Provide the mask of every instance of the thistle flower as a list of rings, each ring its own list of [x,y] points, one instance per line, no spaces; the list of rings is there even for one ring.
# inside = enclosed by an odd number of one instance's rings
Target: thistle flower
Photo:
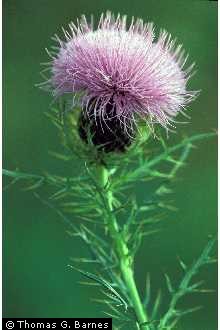
[[[115,16],[108,11],[105,16],[102,13],[97,29],[93,28],[93,19],[89,24],[83,15],[76,25],[70,22],[70,33],[64,30],[66,41],[61,41],[56,35],[56,39],[59,43],[58,52],[51,51],[52,62],[50,63],[51,77],[45,84],[56,97],[69,92],[75,96],[79,95],[79,101],[84,113],[84,117],[95,127],[100,126],[99,135],[106,137],[107,130],[115,136],[115,124],[126,132],[126,137],[132,136],[130,127],[134,125],[139,117],[149,125],[157,123],[169,129],[178,113],[183,111],[187,105],[196,95],[196,91],[187,91],[187,83],[191,75],[193,64],[185,70],[186,57],[181,45],[175,46],[175,42],[166,31],[161,31],[158,40],[155,41],[153,23],[144,24],[142,19],[132,20],[128,27],[126,23],[126,16]],[[96,129],[93,133],[97,133]]]

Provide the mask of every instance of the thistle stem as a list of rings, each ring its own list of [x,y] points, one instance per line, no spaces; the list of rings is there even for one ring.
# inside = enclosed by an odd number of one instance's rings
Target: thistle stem
[[[109,173],[107,169],[103,166],[98,168],[98,173],[99,183],[104,190],[106,198],[107,208],[109,212],[107,212],[107,219],[106,223],[108,227],[110,234],[115,246],[117,256],[119,260],[119,264],[121,273],[125,284],[127,288],[129,298],[130,298],[137,320],[137,329],[143,329],[148,330],[149,326],[147,325],[148,319],[139,295],[134,278],[134,274],[132,264],[132,259],[130,255],[128,246],[122,234],[118,225],[117,220],[113,212],[113,199],[112,190],[108,189],[109,183]]]

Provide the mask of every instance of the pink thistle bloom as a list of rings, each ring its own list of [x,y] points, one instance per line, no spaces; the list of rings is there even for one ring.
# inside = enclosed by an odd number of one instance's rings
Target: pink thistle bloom
[[[196,97],[197,92],[187,90],[187,83],[192,74],[193,64],[185,69],[187,57],[181,45],[176,46],[170,35],[165,31],[161,31],[157,41],[154,40],[153,23],[144,24],[142,19],[132,20],[128,27],[126,23],[126,16],[118,15],[116,19],[111,13],[107,11],[106,15],[101,16],[97,29],[93,29],[93,23],[88,23],[84,15],[76,24],[70,23],[70,33],[64,30],[66,40],[62,41],[56,36],[59,45],[58,52],[48,52],[52,58],[50,65],[51,77],[45,84],[50,88],[55,96],[60,96],[67,92],[79,95],[80,105],[90,114],[103,119],[107,123],[105,119],[115,116],[126,126],[126,121],[135,122],[138,115],[149,124],[158,123],[167,128],[174,122],[174,118],[178,113],[183,111],[189,102]]]

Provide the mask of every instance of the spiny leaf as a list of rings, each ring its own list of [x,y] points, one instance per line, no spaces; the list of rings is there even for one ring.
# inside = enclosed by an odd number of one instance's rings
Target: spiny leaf
[[[163,203],[165,202],[161,201],[158,203],[158,207],[166,209],[172,211],[177,211],[178,209],[178,208],[172,205],[167,204],[169,203]]]
[[[146,277],[145,293],[145,298],[143,302],[144,306],[147,307],[149,305],[151,296],[151,287],[150,278],[150,274],[148,273]]]
[[[212,293],[216,291],[212,289],[211,289],[194,289],[193,292],[198,293]]]
[[[176,174],[179,169],[179,168],[183,166],[185,161],[187,158],[192,147],[191,143],[189,143],[184,147],[180,157],[179,158],[177,162],[174,162],[174,166],[171,170],[169,174],[170,178],[173,178]]]
[[[74,230],[75,234],[78,234],[78,230],[69,219],[70,218],[68,218],[58,209],[52,204],[49,202],[41,198],[39,194],[35,193],[34,192],[34,196],[38,199],[44,204],[51,209],[55,211],[55,212],[64,222],[65,223]]]
[[[199,141],[204,139],[216,136],[216,132],[210,132],[212,133],[207,133],[197,134],[190,137],[184,139],[178,144],[177,144],[174,146],[167,148],[167,150],[148,162],[148,166],[149,168],[153,166],[154,166],[161,161],[161,160],[166,159],[167,155],[169,155],[175,152],[188,144],[190,144],[193,142]]]
[[[88,278],[95,281],[96,282],[100,284],[106,289],[120,301],[127,311],[128,306],[124,299],[120,296],[118,292],[104,279],[93,274],[82,270],[74,267],[70,265],[71,268],[76,270]]]
[[[69,161],[73,159],[73,158],[72,154],[71,156],[63,154],[58,153],[54,151],[49,151],[49,154],[54,157],[60,160],[65,161]]]
[[[82,263],[100,263],[100,261],[98,260],[83,258],[74,258],[72,257],[69,259],[75,262]]]
[[[179,263],[181,267],[183,270],[184,271],[186,271],[187,267],[185,263],[179,258],[181,257],[178,257]]]
[[[93,282],[89,281],[91,282],[83,281],[78,281],[79,284],[89,286],[96,286],[96,287],[100,286],[100,284],[96,282]]]
[[[148,205],[142,206],[139,208],[139,212],[144,212],[153,210],[157,207],[156,206],[152,204],[153,205]]]
[[[123,317],[123,319],[117,315],[109,312],[103,311],[104,314],[114,319],[116,319],[122,321],[130,321],[125,319],[127,318]]]
[[[169,330],[173,329],[177,329],[176,326],[176,325],[180,319],[180,316],[176,316],[178,317],[175,317],[173,321],[169,324],[169,326],[161,328],[161,330],[164,330],[162,329],[167,330],[165,329]]]
[[[80,226],[81,230],[82,230],[86,233],[90,235],[90,237],[91,237],[95,240],[100,244],[103,246],[107,247],[109,246],[106,240],[102,239],[101,237],[94,233],[96,232],[92,231],[87,227],[83,225]]]
[[[57,200],[62,198],[67,195],[68,190],[67,187],[65,187],[52,194],[49,198],[51,200]]]
[[[157,315],[159,311],[159,309],[161,302],[161,291],[159,290],[156,298],[154,303],[153,310],[151,315],[151,319],[154,320]]]
[[[138,210],[138,208],[136,200],[133,198],[131,203],[132,205],[130,213],[124,226],[124,229],[123,230],[125,235],[129,235],[128,234],[130,230],[130,226],[135,222],[137,216]]]
[[[112,302],[116,303],[116,306],[121,306],[123,305],[120,299],[117,299],[119,298],[115,296],[115,294],[110,293],[106,291],[102,291],[103,294],[107,296],[107,297],[111,299],[111,303]]]
[[[180,311],[178,311],[180,310],[176,311],[176,315],[181,316],[183,316],[187,314],[195,312],[202,309],[204,307],[202,306],[198,306],[191,308]]]
[[[208,264],[217,263],[218,260],[216,258],[210,257],[209,257],[206,262]]]
[[[216,241],[216,238],[214,238],[209,241],[199,257],[192,265],[188,270],[181,282],[179,287],[182,291],[183,288],[183,290],[187,288],[190,282],[192,277],[196,274],[199,268],[207,263],[209,259],[209,255]]]
[[[171,155],[179,150],[188,146],[187,148],[192,147],[192,143],[203,139],[212,137],[216,135],[216,132],[212,132],[214,133],[209,133],[199,134],[186,138],[182,139],[180,143],[175,145],[171,147],[167,147],[162,153],[150,159],[145,159],[144,163],[136,168],[135,170],[131,171],[127,171],[127,173],[120,178],[123,183],[132,182],[139,180],[141,180],[149,176],[149,172],[154,173],[152,168],[153,168],[157,165],[171,156]],[[167,178],[172,178],[180,166],[179,164],[174,167],[168,175]],[[185,149],[185,153],[182,157],[182,158],[186,158],[187,154],[187,152]],[[160,176],[159,171],[157,174]]]
[[[32,174],[16,171],[10,171],[5,169],[4,168],[2,172],[3,174],[3,175],[14,178],[19,179],[42,179],[45,178],[39,175]]]
[[[149,169],[148,174],[148,175],[159,178],[169,178],[170,176],[170,174],[159,172],[161,171],[155,171],[157,170],[151,171]]]
[[[113,324],[113,330],[121,330],[123,326],[123,324],[119,326],[114,326]]]
[[[189,293],[192,292],[196,291],[194,290],[196,289],[202,285],[203,283],[204,285],[204,281],[200,281],[188,287],[187,290]]]
[[[187,268],[183,277],[176,291],[172,295],[168,310],[163,316],[160,321],[159,329],[167,329],[165,328],[172,329],[168,324],[172,321],[174,317],[176,321],[176,316],[180,317],[186,314],[194,311],[198,309],[197,307],[183,311],[179,311],[175,309],[177,304],[181,297],[182,297],[186,294],[195,292],[202,283],[198,282],[190,286],[190,283],[193,277],[203,265],[207,264],[210,258],[210,254],[213,247],[217,239],[212,238],[207,244],[199,257],[191,266]]]
[[[157,233],[161,231],[161,229],[153,229],[155,230],[151,229],[153,230],[149,230],[141,232],[141,236],[144,237]]]
[[[164,196],[163,195],[172,193],[172,189],[169,188],[165,185],[161,185],[156,191],[155,193],[160,196]]]
[[[36,181],[37,182],[29,186],[24,188],[23,190],[25,191],[34,190],[42,186],[45,181],[44,177],[43,179],[42,177],[41,179]]]
[[[19,182],[19,178],[14,178],[16,179],[13,179],[10,183],[3,187],[3,191],[5,191],[11,187],[13,185],[17,183],[18,180]]]
[[[164,275],[165,277],[167,286],[170,293],[173,293],[174,291],[171,281],[169,276],[165,273]]]

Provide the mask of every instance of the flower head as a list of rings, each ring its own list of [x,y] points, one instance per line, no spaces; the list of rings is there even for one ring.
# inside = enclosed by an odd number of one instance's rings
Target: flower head
[[[59,96],[65,93],[71,93],[80,95],[80,104],[90,117],[100,118],[108,127],[109,119],[116,116],[125,128],[136,121],[138,116],[146,120],[147,124],[158,123],[168,128],[174,120],[175,116],[184,109],[189,102],[195,97],[196,92],[187,90],[187,82],[190,78],[193,65],[185,69],[186,57],[181,45],[176,46],[170,35],[165,31],[161,31],[157,41],[155,41],[152,23],[144,24],[141,19],[132,20],[128,27],[126,23],[126,17],[118,15],[116,19],[111,13],[107,11],[106,15],[101,16],[97,29],[94,29],[92,21],[88,23],[84,15],[76,26],[73,22],[69,25],[71,33],[64,31],[67,40],[62,41],[57,37],[59,48],[56,54],[51,52],[52,60],[50,65],[51,71],[51,76],[49,80],[49,86],[55,96]]]

